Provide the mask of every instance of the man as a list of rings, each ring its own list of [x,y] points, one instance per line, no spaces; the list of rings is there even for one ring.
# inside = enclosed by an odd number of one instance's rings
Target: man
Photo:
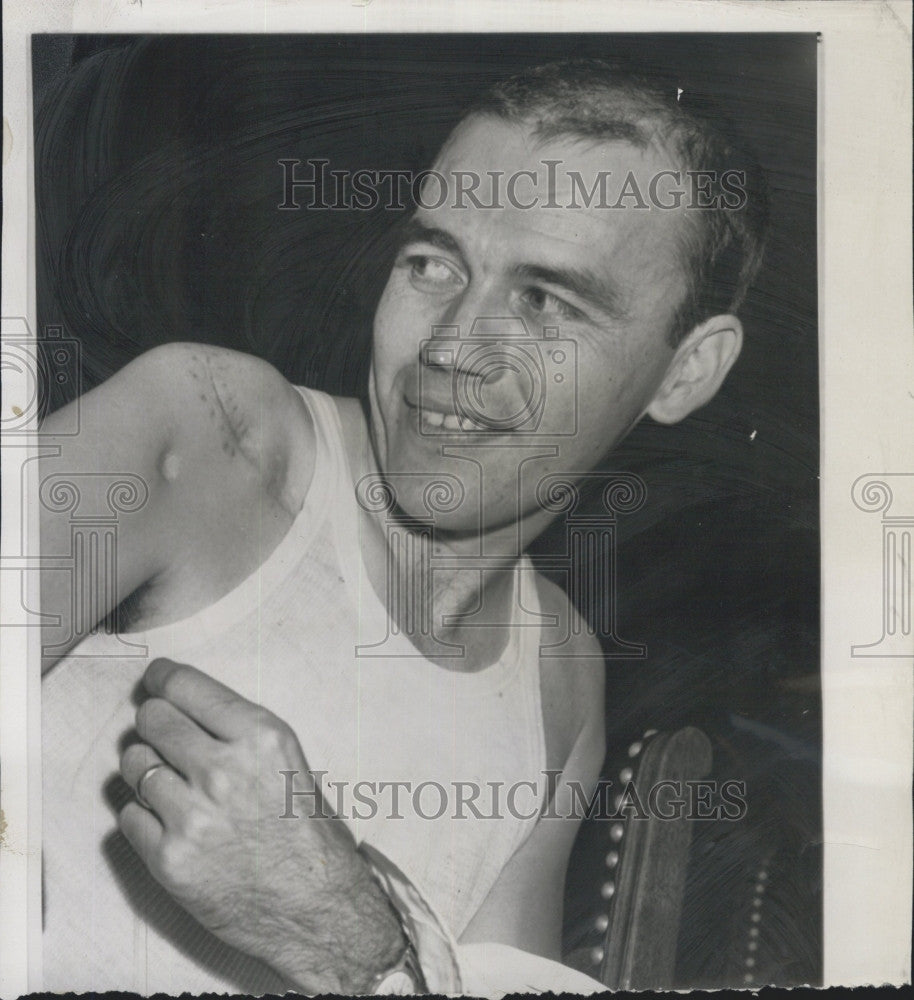
[[[572,785],[593,789],[603,759],[603,661],[564,593],[533,571],[522,551],[557,515],[540,490],[557,476],[572,482],[598,467],[641,417],[676,423],[712,398],[739,354],[743,330],[734,314],[760,263],[764,204],[750,161],[666,94],[598,62],[545,66],[495,88],[453,131],[426,179],[376,313],[368,406],[293,388],[278,372],[252,357],[186,343],[150,351],[80,401],[80,434],[53,442],[68,413],[54,414],[44,431],[61,455],[44,463],[44,550],[66,551],[71,528],[54,497],[56,479],[79,478],[84,503],[100,503],[114,475],[139,484],[139,501],[118,522],[116,574],[98,594],[53,570],[43,578],[43,609],[61,617],[44,642],[67,660],[51,669],[44,690],[46,921],[45,986],[54,989],[303,991],[585,989],[600,985],[558,967],[563,881],[577,823],[569,807]],[[111,836],[100,786],[117,761],[119,736],[134,721],[131,694],[141,676],[146,691],[119,769],[136,798],[114,801],[123,837]],[[72,652],[75,607],[96,621],[130,595],[134,616],[127,635],[91,637]],[[441,811],[409,794],[372,811],[355,791],[450,787],[456,778],[462,792]],[[514,791],[493,821],[467,802],[484,784]],[[469,176],[506,179],[502,199],[455,198]],[[143,645],[146,657],[130,656],[125,641]]]

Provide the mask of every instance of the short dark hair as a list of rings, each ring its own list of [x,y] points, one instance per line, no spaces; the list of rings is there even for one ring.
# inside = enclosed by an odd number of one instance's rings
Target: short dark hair
[[[676,346],[696,325],[714,314],[738,311],[760,267],[767,233],[768,199],[765,177],[754,155],[716,112],[706,106],[700,113],[692,100],[681,101],[679,91],[613,62],[596,59],[576,59],[549,63],[524,71],[490,88],[466,110],[463,120],[473,115],[490,115],[532,127],[533,134],[544,141],[564,136],[602,141],[623,140],[644,147],[655,137],[669,144],[681,170],[707,170],[719,178],[725,171],[740,170],[744,176],[742,205],[734,209],[718,201],[719,207],[687,213],[699,223],[688,227],[683,243],[689,289],[675,316],[669,332],[670,344]],[[711,184],[710,194],[719,194],[719,185]]]

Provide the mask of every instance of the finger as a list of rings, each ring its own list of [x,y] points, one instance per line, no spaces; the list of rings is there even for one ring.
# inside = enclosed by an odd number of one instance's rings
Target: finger
[[[158,851],[164,832],[161,822],[153,813],[134,802],[130,802],[119,814],[118,819],[119,827],[126,838],[136,852],[143,860],[148,865],[154,854]]]
[[[135,803],[148,812],[154,813],[161,826],[172,828],[181,827],[184,819],[193,807],[193,797],[190,789],[184,779],[152,750],[143,744],[134,744],[124,752],[121,762],[121,774],[141,801]]]
[[[141,777],[152,766],[159,763],[164,763],[161,757],[154,748],[147,744],[138,742],[128,746],[121,756],[120,763],[120,771],[124,780],[135,792]]]
[[[219,742],[171,703],[161,698],[149,698],[141,705],[136,714],[136,727],[140,737],[177,771],[192,780],[198,779],[220,746]]]
[[[215,736],[228,740],[245,735],[260,724],[264,711],[261,707],[243,698],[226,686],[193,667],[162,658],[150,662],[144,676],[144,684],[150,694],[167,700]]]

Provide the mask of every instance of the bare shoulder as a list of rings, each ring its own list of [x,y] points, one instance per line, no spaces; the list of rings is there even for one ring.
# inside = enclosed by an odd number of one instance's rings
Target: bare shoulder
[[[160,466],[164,455],[173,455],[175,467],[193,471],[195,480],[212,470],[220,471],[226,462],[245,467],[251,482],[298,507],[310,480],[310,461],[313,457],[313,430],[308,412],[296,390],[275,367],[257,357],[229,349],[193,343],[171,343],[145,352],[108,382],[108,408],[124,412],[127,425],[135,424],[141,412],[147,436],[154,436]]]
[[[119,519],[116,588],[105,584],[102,603],[95,609],[102,616],[142,587],[152,585],[157,603],[140,607],[139,619],[149,623],[151,615],[181,617],[176,611],[207,604],[224,594],[226,581],[242,579],[262,562],[264,546],[276,545],[303,504],[314,471],[314,430],[303,398],[276,369],[258,358],[234,351],[190,343],[174,343],[147,352],[65,409],[48,416],[40,431],[49,445],[41,472],[44,481],[57,475],[79,484],[80,502],[87,510],[105,510],[111,476],[131,478],[143,500]],[[62,651],[76,639],[67,617],[77,605],[71,574],[43,573],[42,604],[60,617],[61,626],[51,626],[46,644]],[[41,504],[41,543],[46,552],[68,551],[71,529],[67,512]],[[65,433],[75,423],[79,433]]]
[[[540,662],[541,691],[549,766],[565,767],[575,750],[575,755],[588,758],[577,762],[586,770],[599,769],[604,754],[605,734],[604,709],[605,663],[598,640],[589,633],[577,610],[560,587],[538,573],[537,586],[542,612],[558,616],[559,631],[572,636],[565,656],[542,656]]]
[[[264,437],[284,425],[295,408],[297,393],[280,372],[267,362],[255,356],[221,347],[191,343],[171,343],[152,349],[136,359],[118,377],[147,396],[153,396],[160,401],[163,412],[171,416],[165,425],[173,432],[185,427],[188,416],[218,431],[225,442],[226,451],[254,452],[257,446],[269,443]]]

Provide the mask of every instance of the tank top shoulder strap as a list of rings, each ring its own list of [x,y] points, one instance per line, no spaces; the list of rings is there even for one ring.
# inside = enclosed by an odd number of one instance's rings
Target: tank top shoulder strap
[[[544,759],[544,747],[542,743],[542,718],[540,660],[540,650],[542,639],[542,623],[543,617],[537,582],[537,574],[529,557],[525,553],[518,562],[514,613],[516,622],[523,616],[525,622],[512,630],[517,636],[517,656],[525,668],[520,671],[523,678],[522,683],[527,691],[533,716],[539,721],[539,734],[538,753]]]
[[[536,571],[529,557],[525,553],[518,561],[515,572],[516,576],[513,615],[514,631],[517,636],[518,652],[525,663],[538,662],[541,637],[542,611],[536,579]]]
[[[359,522],[352,475],[339,411],[333,397],[319,390],[296,386],[306,405],[312,418],[316,443],[315,465],[309,497],[331,523],[340,555],[348,565],[355,565],[358,560]]]
[[[509,645],[514,647],[511,654],[517,661],[517,668],[511,673],[512,701],[525,720],[522,730],[526,738],[525,752],[519,747],[515,748],[518,754],[524,753],[528,768],[537,785],[537,807],[540,811],[547,803],[546,767],[547,757],[543,709],[540,649],[542,638],[542,608],[538,588],[536,571],[529,557],[525,554],[519,559],[515,572],[514,625]],[[515,849],[519,848],[531,831],[531,827],[523,824],[519,826]]]

